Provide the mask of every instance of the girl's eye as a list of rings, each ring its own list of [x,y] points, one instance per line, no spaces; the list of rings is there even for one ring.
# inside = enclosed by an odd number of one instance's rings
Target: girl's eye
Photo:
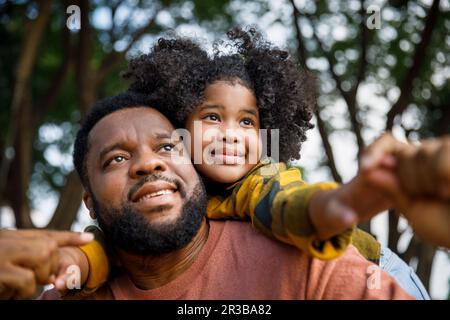
[[[209,120],[214,121],[219,121],[219,117],[217,115],[211,114],[212,115],[208,115],[203,118]]]
[[[253,125],[253,121],[250,119],[246,118],[246,119],[241,120],[241,124],[245,126],[251,126]]]

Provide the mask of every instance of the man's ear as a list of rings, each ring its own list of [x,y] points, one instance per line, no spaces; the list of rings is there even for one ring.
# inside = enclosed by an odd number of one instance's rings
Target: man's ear
[[[91,193],[87,191],[84,191],[83,196],[83,201],[85,205],[89,211],[89,213],[92,219],[96,219],[96,215],[94,211],[93,204],[93,199]]]

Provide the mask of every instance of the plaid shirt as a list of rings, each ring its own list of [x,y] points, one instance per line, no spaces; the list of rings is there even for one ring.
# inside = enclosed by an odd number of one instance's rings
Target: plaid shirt
[[[251,220],[253,226],[266,235],[279,241],[295,246],[317,258],[325,260],[333,259],[342,254],[351,242],[353,229],[348,230],[330,239],[323,241],[318,240],[308,212],[309,201],[316,192],[338,188],[338,184],[331,182],[312,184],[304,183],[299,168],[287,168],[284,163],[275,163],[261,162],[256,166],[244,177],[224,190],[220,190],[207,186],[210,196],[208,200],[207,215],[210,219],[228,219]]]

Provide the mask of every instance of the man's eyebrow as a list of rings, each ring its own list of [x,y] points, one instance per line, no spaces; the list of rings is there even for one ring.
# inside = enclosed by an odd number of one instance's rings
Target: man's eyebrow
[[[127,149],[125,144],[123,142],[120,142],[107,146],[100,151],[99,155],[99,159],[101,159],[107,154],[113,150],[118,149]]]
[[[167,133],[163,132],[165,133],[156,133],[155,135],[156,139],[170,139],[172,138],[171,134]]]

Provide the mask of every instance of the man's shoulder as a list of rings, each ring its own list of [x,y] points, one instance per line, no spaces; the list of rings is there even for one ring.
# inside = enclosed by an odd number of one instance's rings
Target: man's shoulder
[[[217,246],[224,247],[228,247],[235,251],[239,251],[243,256],[248,257],[256,255],[261,258],[265,256],[270,257],[275,255],[281,259],[283,257],[308,259],[311,257],[295,247],[284,243],[276,239],[269,237],[261,232],[250,223],[252,222],[228,220],[210,220],[211,232],[215,235],[212,237],[218,237]]]
[[[326,269],[330,270],[337,267],[345,269],[357,266],[366,268],[370,265],[375,265],[363,257],[355,246],[349,245],[346,251],[338,258],[331,260],[320,260],[315,258],[293,246],[282,242],[276,239],[268,237],[252,226],[250,222],[227,220],[225,221],[210,221],[211,228],[212,232],[218,233],[218,245],[223,246],[228,246],[234,250],[238,251],[246,258],[256,256],[260,259],[266,257],[270,260],[273,256],[277,256],[278,261],[285,259],[295,263],[301,263],[304,267],[309,266],[313,266],[315,270]]]

